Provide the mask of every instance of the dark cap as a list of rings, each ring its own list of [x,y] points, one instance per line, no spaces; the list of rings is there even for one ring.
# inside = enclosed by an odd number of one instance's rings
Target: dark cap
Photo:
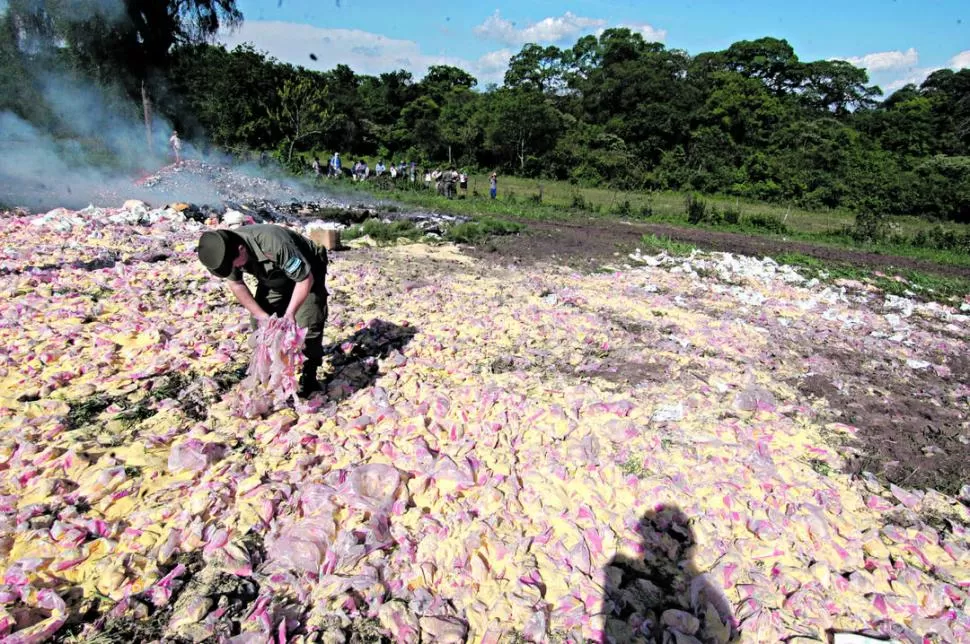
[[[200,239],[197,251],[201,263],[213,273],[219,277],[226,278],[232,273],[234,260],[238,257],[238,247],[242,242],[240,238],[232,232],[224,230],[204,232]]]

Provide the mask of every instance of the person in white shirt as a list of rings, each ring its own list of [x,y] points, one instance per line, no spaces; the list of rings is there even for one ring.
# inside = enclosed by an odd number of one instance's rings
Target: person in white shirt
[[[174,154],[175,158],[175,165],[177,166],[181,164],[181,150],[182,146],[181,141],[178,135],[178,132],[173,130],[173,132],[169,140],[169,144]]]

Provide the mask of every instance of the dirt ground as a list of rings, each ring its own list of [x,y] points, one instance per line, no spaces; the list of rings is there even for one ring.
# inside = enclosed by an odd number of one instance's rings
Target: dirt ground
[[[849,263],[878,270],[913,269],[949,276],[970,277],[970,268],[940,265],[929,261],[790,241],[696,228],[686,228],[669,225],[598,219],[553,222],[521,221],[527,228],[526,232],[512,237],[504,237],[470,253],[482,257],[492,257],[504,264],[513,263],[531,264],[535,262],[552,260],[578,268],[594,268],[611,261],[619,261],[640,245],[642,235],[650,234],[690,243],[704,250],[728,252],[759,257],[789,252],[812,256],[825,260]]]
[[[912,488],[934,488],[955,496],[966,482],[966,464],[970,459],[970,424],[967,409],[970,401],[945,400],[938,395],[946,383],[930,368],[905,380],[890,371],[890,366],[842,347],[812,347],[811,343],[799,338],[778,338],[778,356],[792,361],[813,358],[815,369],[791,384],[808,399],[824,399],[828,405],[830,420],[857,426],[866,452],[848,455],[848,468],[854,473],[873,472],[885,481]],[[606,264],[623,265],[629,253],[640,245],[641,236],[650,233],[694,244],[702,249],[757,256],[794,252],[889,272],[894,269],[914,269],[952,276],[970,277],[970,269],[939,265],[921,260],[747,236],[739,234],[661,225],[598,220],[557,223],[524,221],[529,230],[516,236],[499,238],[481,247],[465,250],[469,254],[500,265],[552,262],[591,272]],[[950,369],[949,382],[970,382],[970,359],[951,355],[939,360]],[[633,382],[647,377],[620,368],[613,376]],[[970,340],[966,335],[952,339],[965,342]]]

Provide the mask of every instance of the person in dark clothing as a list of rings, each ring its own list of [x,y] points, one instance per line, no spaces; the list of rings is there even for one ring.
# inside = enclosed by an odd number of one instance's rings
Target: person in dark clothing
[[[214,276],[229,280],[229,288],[235,297],[253,316],[254,321],[273,315],[289,320],[307,330],[303,352],[306,359],[300,381],[300,394],[305,397],[320,389],[316,372],[321,365],[323,354],[322,345],[324,325],[328,314],[326,285],[327,257],[326,250],[294,231],[274,224],[259,224],[239,227],[233,230],[208,231],[202,234],[197,250],[200,261]],[[255,276],[258,285],[254,296],[241,278],[244,272]]]

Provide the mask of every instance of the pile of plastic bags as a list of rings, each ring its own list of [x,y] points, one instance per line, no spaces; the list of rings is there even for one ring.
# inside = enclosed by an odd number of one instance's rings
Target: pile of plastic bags
[[[327,377],[328,397],[319,409],[265,408],[247,418],[234,414],[239,372],[252,356],[247,314],[195,259],[196,229],[176,222],[105,223],[91,213],[66,213],[83,222],[62,230],[63,217],[0,219],[0,429],[0,636],[38,642],[58,628],[84,638],[149,615],[164,635],[237,642],[302,641],[376,631],[395,641],[648,641],[661,636],[677,642],[822,638],[831,630],[890,635],[904,641],[970,639],[970,518],[965,503],[936,491],[887,486],[875,477],[844,474],[847,450],[864,448],[850,422],[832,422],[825,401],[806,399],[792,384],[819,364],[791,358],[826,342],[888,361],[899,378],[914,377],[909,361],[926,361],[941,375],[940,403],[966,412],[970,386],[944,374],[967,349],[970,321],[955,310],[794,280],[783,270],[745,259],[708,257],[704,273],[670,264],[586,275],[555,267],[493,267],[429,247],[368,249],[333,255],[330,267],[329,362],[342,366]],[[80,264],[103,250],[131,256],[133,244],[168,251],[167,259],[92,266]],[[77,619],[94,611],[100,619],[84,626]]]

